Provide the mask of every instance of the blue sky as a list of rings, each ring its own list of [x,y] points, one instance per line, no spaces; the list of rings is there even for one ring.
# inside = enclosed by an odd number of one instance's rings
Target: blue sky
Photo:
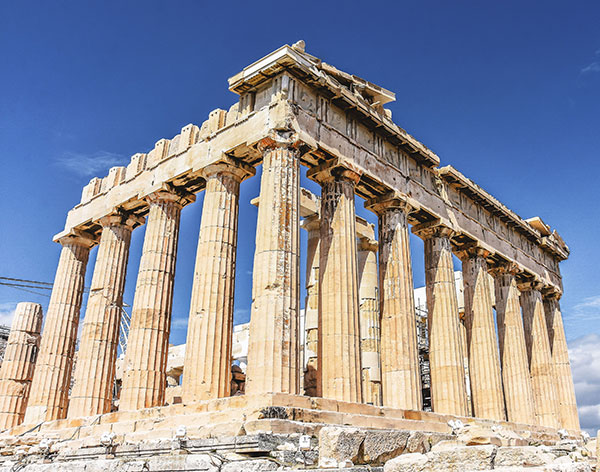
[[[565,292],[562,303],[569,342],[580,343],[600,333],[598,180],[600,140],[600,6],[599,2],[513,1],[496,2],[436,1],[410,2],[321,2],[289,3],[207,2],[181,1],[175,2],[7,2],[0,2],[0,140],[1,144],[0,209],[4,216],[0,230],[0,276],[52,282],[60,247],[50,239],[63,228],[66,211],[80,201],[81,189],[93,176],[105,176],[110,166],[126,164],[133,153],[149,151],[160,137],[173,138],[186,123],[201,124],[215,107],[227,109],[237,98],[227,90],[227,78],[280,45],[305,39],[308,52],[350,73],[356,74],[397,93],[397,102],[390,104],[394,120],[441,156],[442,165],[452,164],[524,218],[540,216],[561,234],[571,249],[571,258],[562,264]],[[183,210],[175,294],[172,342],[183,343],[203,195],[198,195],[198,201]],[[236,320],[248,320],[256,209],[246,202],[258,194],[259,178],[243,183],[236,299]],[[0,286],[0,319],[9,317],[17,301],[29,300],[47,304],[47,298]],[[132,303],[144,229],[139,228],[133,234],[125,302]],[[422,243],[412,240],[416,285],[423,285]],[[374,217],[358,203],[358,212],[374,222]],[[88,270],[88,284],[93,270],[94,252]],[[600,422],[600,406],[595,411]]]

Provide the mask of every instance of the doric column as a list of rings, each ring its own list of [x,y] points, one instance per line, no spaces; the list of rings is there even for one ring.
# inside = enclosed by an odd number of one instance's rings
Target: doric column
[[[319,273],[319,293],[320,307],[318,369],[320,380],[320,396],[341,401],[362,402],[359,312],[359,287],[358,282],[355,198],[354,188],[360,177],[354,172],[339,168],[315,169],[306,174],[322,185],[321,204],[321,240]]]
[[[381,334],[378,287],[377,254],[378,246],[377,241],[364,237],[359,239],[358,249],[359,301],[360,305],[359,314],[360,322],[362,381],[363,400],[365,403],[379,406],[382,405],[381,363],[380,359]]]
[[[390,407],[413,410],[422,410],[422,397],[415,313],[414,290],[409,238],[408,213],[411,209],[404,198],[391,196],[369,202],[369,206],[379,217],[379,239],[380,243],[379,264],[381,321],[381,361],[383,392],[383,404]]]
[[[524,330],[535,404],[537,421],[539,425],[555,428],[559,427],[559,414],[554,367],[551,352],[541,293],[540,292],[541,284],[534,282],[529,282],[518,285],[521,292],[521,304],[523,312]]]
[[[318,342],[319,298],[318,293],[319,277],[320,231],[320,220],[317,214],[307,218],[302,221],[302,227],[308,232],[307,243],[306,277],[305,278],[306,293],[305,308],[305,334],[306,338],[305,347],[305,351],[304,394],[308,396],[316,396],[318,377],[317,372],[318,354]]]
[[[152,193],[145,198],[149,205],[149,210],[131,317],[131,322],[124,362],[122,386],[118,410],[134,410],[163,405],[165,400],[166,374],[176,260],[181,208],[195,199],[195,195],[181,194],[171,188]]]
[[[526,424],[536,424],[535,406],[529,369],[521,309],[519,299],[520,293],[517,287],[515,276],[519,270],[514,265],[506,264],[490,269],[494,277],[496,313],[503,384],[508,421]]]
[[[263,161],[253,274],[253,294],[249,338],[246,394],[257,394],[276,392],[299,394],[299,190],[299,152],[292,141],[277,141],[273,139],[266,139],[261,142]]]
[[[140,218],[125,214],[115,214],[99,219],[102,230],[83,326],[74,377],[74,384],[69,403],[68,417],[73,418],[106,413],[111,411],[113,385],[121,315],[123,294],[131,234],[133,228],[143,222]]]
[[[86,270],[90,249],[95,243],[90,237],[76,236],[69,236],[58,240],[63,245],[46,315],[44,330],[30,392],[31,391],[24,420],[25,424],[33,424],[65,418],[67,414],[68,396],[72,374],[73,358],[75,350]]]
[[[240,162],[224,157],[222,161],[208,166],[203,171],[206,185],[197,250],[190,309],[184,367],[183,398],[185,403],[229,396],[231,387],[231,375],[234,293],[240,183],[245,178],[254,174],[254,169]]]
[[[494,323],[491,288],[488,276],[486,258],[490,252],[478,247],[473,247],[461,251],[465,306],[465,321],[469,362],[469,374],[474,417],[497,420],[506,420],[497,339]]]
[[[8,429],[23,422],[25,411],[27,404],[38,351],[42,321],[42,306],[36,303],[24,302],[17,305],[8,340],[6,346],[3,361],[0,370],[0,430]]]
[[[424,240],[426,288],[428,314],[429,348],[432,406],[434,412],[463,416],[467,414],[465,374],[460,343],[458,306],[454,276],[450,237],[454,232],[450,228],[440,225],[432,225],[427,223],[413,227],[413,232]]]
[[[565,333],[559,301],[561,293],[551,290],[544,292],[543,300],[545,315],[549,337],[549,341],[556,379],[556,390],[559,409],[559,417],[561,427],[571,430],[579,430],[580,428],[574,388]]]

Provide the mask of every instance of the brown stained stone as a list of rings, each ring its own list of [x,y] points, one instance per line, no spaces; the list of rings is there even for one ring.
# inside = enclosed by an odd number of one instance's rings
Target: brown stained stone
[[[548,331],[552,360],[556,377],[556,384],[559,407],[559,417],[561,427],[570,430],[579,430],[580,427],[573,381],[566,339],[560,306],[558,293],[554,292],[549,294],[545,294],[543,302],[545,315]]]
[[[376,241],[361,237],[358,247],[358,270],[359,276],[360,318],[361,354],[363,401],[368,404],[382,406],[381,362],[380,357],[381,334],[378,289],[377,252],[378,245]]]
[[[527,348],[537,422],[539,425],[554,428],[559,428],[559,407],[555,374],[543,305],[542,296],[539,290],[539,285],[533,281],[519,285],[521,303],[523,315],[525,339]]]
[[[112,394],[125,279],[131,234],[133,228],[142,222],[139,219],[125,214],[117,214],[101,218],[102,231],[84,321],[74,378],[74,384],[69,403],[68,418],[87,416],[111,412]]]
[[[509,265],[495,267],[491,272],[494,276],[496,311],[502,375],[507,415],[509,421],[526,424],[536,424],[535,409],[531,379],[529,371],[527,352],[519,299],[520,293],[515,279],[516,267]]]
[[[78,328],[86,270],[90,248],[95,243],[92,239],[77,237],[65,237],[60,240],[62,248],[51,296],[46,315],[45,325],[32,383],[24,423],[33,424],[65,418],[67,413],[68,395],[71,381],[72,367]]]
[[[42,306],[36,303],[22,302],[17,305],[9,336],[3,361],[0,370],[0,430],[8,429],[23,422],[40,341],[40,333],[42,325]]]
[[[231,364],[235,271],[238,223],[239,195],[240,184],[243,179],[254,174],[254,169],[230,159],[224,161],[204,169],[206,183],[204,202],[196,258],[184,366],[183,399],[186,403],[228,396],[232,393]],[[236,383],[235,388],[239,391],[243,386]]]
[[[359,293],[357,259],[356,224],[354,190],[358,175],[349,171],[342,171],[335,174],[317,178],[322,185],[321,208],[321,238],[319,295],[321,316],[319,320],[319,358],[320,395],[327,398],[351,402],[362,402],[359,313]]]
[[[258,213],[253,276],[253,299],[250,324],[246,392],[255,394],[271,392],[298,393],[299,389],[299,231],[299,153],[291,142],[268,140],[261,144],[263,151],[263,165],[261,181],[260,203]]]
[[[180,195],[172,191],[164,190],[155,192],[147,197],[149,211],[131,318],[131,323],[124,363],[124,369],[119,406],[120,410],[134,410],[163,405],[165,401],[166,377],[166,368],[170,328],[180,215],[184,205],[196,199],[193,195]]]
[[[453,231],[447,227],[425,225],[413,227],[413,232],[424,240],[425,254],[425,269],[428,315],[429,343],[432,407],[435,412],[464,416],[468,413],[467,404],[465,374],[459,331],[459,317],[450,240]]]
[[[469,361],[469,375],[474,417],[498,420],[506,420],[496,331],[494,325],[494,317],[490,287],[487,271],[487,265],[486,258],[489,253],[479,248],[473,248],[460,252],[463,260],[462,268],[464,284],[465,315]]]
[[[383,392],[383,404],[390,407],[414,410],[422,410],[421,382],[419,370],[413,279],[409,240],[408,212],[410,208],[402,198],[395,198],[393,196],[369,202],[370,208],[378,214],[380,244],[379,263],[381,321],[381,361]]]

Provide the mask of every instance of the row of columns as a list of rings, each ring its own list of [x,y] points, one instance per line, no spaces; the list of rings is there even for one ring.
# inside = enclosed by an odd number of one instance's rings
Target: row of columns
[[[356,172],[338,168],[315,168],[307,174],[322,185],[318,248],[312,255],[318,258],[318,288],[309,294],[317,298],[317,354],[317,395],[342,401],[380,403],[391,407],[415,410],[422,408],[408,224],[409,204],[399,195],[389,195],[367,203],[379,217],[379,310],[376,293],[360,290],[359,276],[377,278],[374,241],[356,241],[355,187],[361,177]],[[558,299],[547,299],[545,310],[539,286],[517,287],[514,272],[495,269],[496,308],[499,327],[496,337],[486,255],[482,249],[471,248],[462,252],[465,283],[467,339],[474,416],[505,420],[505,405],[509,420],[555,427],[560,425],[577,430],[578,424]],[[121,307],[131,231],[144,221],[122,212],[100,219],[102,230],[84,323],[72,394],[68,393],[86,265],[92,241],[80,235],[62,239],[63,245],[25,421],[31,423],[110,412]],[[257,227],[246,392],[251,395],[272,392],[300,394],[299,317],[299,149],[295,142],[268,138],[262,141],[263,169]],[[190,309],[183,390],[184,403],[229,396],[236,244],[240,181],[254,173],[254,169],[228,158],[205,169],[206,187]],[[149,212],[134,301],[120,406],[125,411],[164,404],[165,377],[180,210],[195,197],[167,187],[147,197]],[[433,411],[466,416],[470,410],[467,400],[451,245],[452,229],[427,223],[412,230],[424,240]],[[523,401],[522,393],[531,390],[532,402]],[[520,318],[519,295],[522,301],[524,326]]]

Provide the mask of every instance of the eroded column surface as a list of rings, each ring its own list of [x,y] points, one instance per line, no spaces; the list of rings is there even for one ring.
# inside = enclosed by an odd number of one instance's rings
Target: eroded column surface
[[[463,416],[467,414],[465,374],[460,343],[458,305],[455,285],[450,237],[454,231],[443,226],[425,226],[414,227],[413,231],[424,240],[426,288],[428,313],[429,348],[432,406],[434,412]]]
[[[146,197],[149,206],[149,210],[131,317],[131,322],[124,362],[123,381],[119,405],[119,410],[134,410],[163,405],[165,400],[166,374],[176,260],[181,209],[188,203],[195,200],[194,195],[181,195],[173,190],[160,190]]]
[[[370,203],[372,208],[379,216],[379,238],[380,242],[379,263],[381,321],[381,361],[383,392],[383,404],[390,407],[413,410],[422,410],[422,399],[418,352],[413,279],[409,239],[408,212],[410,208],[402,199],[392,198]]]
[[[28,425],[65,418],[67,414],[68,396],[71,380],[73,363],[86,271],[90,248],[95,243],[92,238],[76,237],[63,237],[59,242],[63,245],[46,315],[45,325],[30,391],[30,395],[24,421]]]
[[[376,241],[368,238],[361,238],[358,244],[359,301],[360,305],[359,315],[360,321],[362,381],[363,401],[368,404],[380,406],[382,402],[381,364],[380,360],[381,334],[378,287],[377,254],[378,245]]]
[[[490,254],[481,248],[472,248],[461,252],[464,287],[466,332],[467,336],[467,346],[469,358],[469,374],[473,407],[474,417],[498,420],[506,420],[497,338],[494,323],[491,288],[488,277],[486,257]]]
[[[321,238],[319,295],[320,303],[318,369],[320,380],[320,396],[341,401],[362,402],[359,311],[359,296],[354,189],[359,177],[355,172],[340,170],[333,175],[327,175],[317,178],[322,185],[321,204]]]
[[[562,428],[579,431],[580,427],[573,381],[565,333],[563,323],[559,300],[561,295],[557,292],[544,293],[543,301],[551,352],[556,378],[556,390],[558,402],[560,424]]]
[[[206,185],[198,243],[188,326],[183,387],[184,402],[189,403],[197,401],[229,396],[231,388],[232,336],[233,328],[234,293],[240,183],[246,177],[254,174],[254,169],[232,160],[208,166],[204,171]]]
[[[556,388],[556,381],[542,299],[539,283],[530,282],[519,285],[523,315],[525,339],[528,355],[537,422],[543,426],[555,428],[559,428],[559,412]]]
[[[17,305],[8,340],[6,345],[4,357],[0,370],[0,430],[8,429],[23,422],[29,395],[30,388],[38,352],[42,322],[42,306],[36,303],[24,302]]]
[[[518,269],[510,265],[503,265],[491,269],[494,277],[496,310],[501,366],[507,416],[508,421],[526,424],[536,424],[535,407],[523,325],[523,320],[521,314],[520,296],[515,277]]]
[[[73,418],[106,413],[111,411],[113,385],[125,280],[130,241],[132,229],[141,222],[138,218],[122,214],[103,217],[99,222],[102,226],[102,230],[80,342],[72,392],[69,403],[68,417]]]
[[[304,394],[308,396],[316,396],[318,377],[317,373],[318,365],[318,329],[319,309],[318,305],[319,301],[318,293],[319,277],[320,231],[320,221],[317,215],[303,219],[302,227],[308,231],[307,243],[307,255],[305,284],[306,288],[305,313],[305,334],[306,338],[305,349]]]
[[[253,274],[253,299],[250,325],[246,393],[255,394],[274,392],[297,394],[299,390],[299,190],[299,152],[290,143],[265,140],[262,144],[263,161]]]

